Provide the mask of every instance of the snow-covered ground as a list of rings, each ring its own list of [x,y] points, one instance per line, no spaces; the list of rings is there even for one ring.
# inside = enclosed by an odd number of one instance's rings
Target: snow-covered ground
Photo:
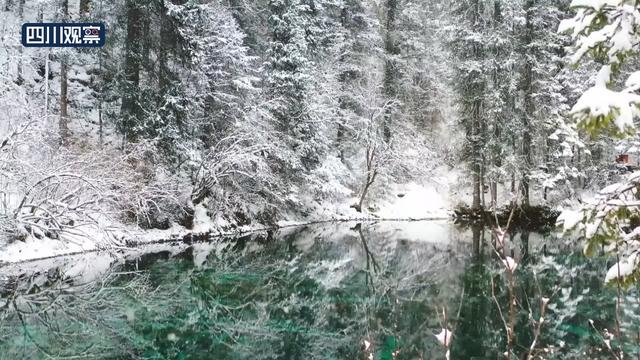
[[[389,191],[391,195],[388,199],[384,199],[377,204],[379,210],[374,213],[382,218],[415,219],[445,219],[450,217],[450,212],[452,208],[449,191],[449,183],[432,183],[426,185],[411,183],[404,185],[396,185]]]

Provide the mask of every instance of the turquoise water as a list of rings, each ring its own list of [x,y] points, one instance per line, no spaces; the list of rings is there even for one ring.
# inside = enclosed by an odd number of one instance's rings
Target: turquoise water
[[[508,276],[493,250],[490,231],[458,228],[448,223],[424,223],[335,224],[284,231],[268,241],[257,236],[223,240],[205,244],[171,244],[116,260],[106,255],[84,262],[76,257],[39,273],[14,276],[4,283],[0,299],[0,359],[368,359],[445,359],[445,350],[434,337],[442,327],[442,310],[446,309],[448,326],[454,333],[450,351],[450,359],[502,359],[507,346],[503,317],[509,314]],[[610,260],[599,258],[585,259],[569,241],[539,234],[514,234],[506,250],[519,264],[513,278],[515,295],[513,360],[526,358],[535,334],[529,314],[539,319],[541,297],[550,298],[538,342],[532,354],[534,359],[612,359],[601,334],[616,331],[616,288],[601,284]],[[627,359],[640,356],[640,317],[638,292],[632,289],[622,294],[621,326],[622,340],[613,339],[612,348],[623,347]]]

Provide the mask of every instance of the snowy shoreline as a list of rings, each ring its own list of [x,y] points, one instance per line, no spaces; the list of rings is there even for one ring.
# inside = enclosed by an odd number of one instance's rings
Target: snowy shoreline
[[[125,239],[127,246],[100,247],[98,243],[92,241],[93,247],[88,246],[80,250],[68,244],[64,244],[68,251],[59,248],[53,251],[48,255],[38,256],[39,252],[33,247],[39,245],[32,242],[60,241],[51,239],[31,239],[25,242],[17,241],[7,246],[0,254],[0,268],[8,266],[58,258],[95,253],[107,253],[124,255],[128,252],[139,250],[147,246],[180,243],[188,244],[213,242],[220,239],[237,237],[265,232],[289,229],[300,227],[334,223],[389,222],[413,222],[450,220],[450,216],[434,216],[419,218],[381,218],[369,216],[362,217],[338,218],[304,221],[281,221],[275,226],[253,227],[249,226],[239,227],[231,231],[216,229],[203,232],[195,232],[182,227],[175,227],[165,230],[153,230],[142,232],[133,238]]]
[[[216,238],[235,237],[253,233],[273,231],[304,226],[343,222],[376,222],[445,220],[452,220],[451,201],[447,196],[449,190],[447,186],[445,191],[438,191],[433,184],[411,184],[387,189],[392,194],[403,194],[402,198],[394,195],[379,199],[375,204],[376,211],[358,212],[350,206],[356,201],[352,198],[347,198],[340,202],[320,203],[305,199],[303,206],[310,213],[305,216],[291,210],[280,214],[284,220],[278,220],[273,224],[265,224],[255,220],[246,225],[236,225],[219,216],[211,216],[205,204],[194,205],[193,224],[188,228],[175,222],[167,229],[143,229],[116,223],[106,223],[103,228],[89,227],[78,228],[72,233],[64,233],[58,238],[27,236],[23,241],[17,240],[0,247],[0,266],[38,260],[89,253],[126,251],[150,245],[178,242],[206,242]]]

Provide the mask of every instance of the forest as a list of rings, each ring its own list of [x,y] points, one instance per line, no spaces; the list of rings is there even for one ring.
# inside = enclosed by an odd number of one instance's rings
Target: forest
[[[145,279],[123,277],[120,271],[139,271],[128,252],[177,241],[195,245],[187,251],[200,277],[182,267],[169,271],[198,289],[184,290],[183,298],[202,292],[204,304],[216,298],[207,282],[225,284],[226,275],[200,274],[199,248],[214,266],[247,276],[256,289],[254,305],[219,305],[198,321],[213,321],[210,312],[223,311],[251,330],[251,315],[284,322],[286,309],[301,307],[297,326],[308,326],[302,312],[321,306],[309,299],[311,293],[334,299],[337,289],[361,275],[374,291],[361,296],[386,297],[394,286],[375,258],[396,255],[386,264],[401,274],[409,273],[400,252],[427,254],[415,264],[439,263],[442,250],[413,249],[404,239],[468,239],[469,265],[446,265],[470,270],[459,277],[463,292],[477,290],[472,306],[460,299],[460,308],[439,308],[453,301],[441,292],[429,316],[438,322],[435,349],[412,338],[404,348],[378,339],[377,345],[395,348],[386,355],[370,348],[374,337],[365,337],[360,350],[335,349],[334,359],[397,359],[402,348],[408,359],[430,358],[428,354],[464,359],[482,355],[480,350],[451,343],[449,326],[474,328],[463,313],[483,298],[493,310],[494,326],[505,333],[491,337],[493,357],[521,359],[572,358],[626,358],[640,355],[640,303],[624,304],[637,295],[640,278],[640,137],[636,130],[640,115],[640,3],[625,0],[1,0],[0,5],[0,274],[0,300],[13,299],[15,319],[36,349],[20,358],[69,358],[61,342],[49,349],[28,330],[27,311],[14,302],[19,292],[32,297],[34,288],[15,279],[44,276],[37,288],[48,287],[45,298],[67,288],[70,278],[25,265],[45,259],[101,253],[124,260],[113,276],[99,275],[116,298],[128,299],[129,286],[138,290],[159,265],[144,263]],[[576,297],[565,289],[546,287],[564,271],[577,271],[575,261],[554,262],[554,275],[539,281],[533,265],[550,264],[549,253],[564,254],[590,269],[603,299],[612,290],[609,315],[583,326],[594,334],[588,351],[581,340],[561,356],[542,326],[545,313],[555,312],[559,324],[565,320],[542,291]],[[104,23],[107,43],[99,48],[23,47],[20,38],[23,23]],[[279,261],[319,266],[303,278],[302,303],[273,294],[268,281],[255,280],[252,268],[299,276]],[[333,257],[345,236],[363,246],[359,253],[366,267],[332,288],[320,274],[342,271],[353,259],[318,260],[304,251],[316,246]],[[171,333],[166,344],[143,345],[149,330],[133,329],[130,341],[143,349],[133,355],[124,344],[115,358],[178,358]],[[245,349],[245,336],[210,324],[224,340],[204,348],[249,357],[264,337]],[[242,239],[240,255],[219,255],[213,242],[249,236],[272,262],[257,260]],[[283,352],[264,359],[311,359],[305,352],[329,339],[301,344],[297,335],[283,340]],[[484,247],[505,279],[498,287],[484,266],[474,263]],[[148,298],[187,311],[187,304],[168,304],[170,297],[156,292]],[[305,238],[326,239],[331,245],[291,246]],[[277,314],[257,303],[275,298],[282,307]],[[411,323],[406,314],[370,322]],[[11,301],[0,312],[0,329],[11,335],[18,328],[1,325]],[[235,302],[248,282],[223,293]],[[576,335],[557,324],[556,339]],[[397,223],[402,232],[377,229],[384,223]],[[351,327],[334,318],[325,321],[345,331]],[[531,290],[541,299],[539,308],[528,303]],[[91,266],[110,268],[116,266],[102,258]],[[266,331],[275,331],[270,322],[261,318]],[[411,291],[395,288],[400,299]],[[246,313],[232,306],[257,307]],[[350,322],[353,309],[341,308]]]
[[[616,165],[617,154],[636,154],[633,136],[621,141],[615,136],[589,137],[570,114],[573,106],[590,85],[598,63],[594,57],[575,69],[568,53],[573,37],[556,31],[561,21],[574,14],[567,2],[543,1],[374,2],[360,1],[173,1],[83,2],[7,0],[4,6],[2,106],[4,117],[2,228],[8,239],[51,238],[88,232],[112,243],[118,228],[166,229],[177,223],[191,229],[196,210],[210,220],[210,228],[233,228],[257,224],[272,226],[279,222],[355,218],[446,218],[453,209],[471,209],[474,215],[516,204],[519,209],[537,206],[575,208],[577,201],[616,180],[625,168]],[[107,25],[107,45],[100,49],[22,48],[18,36],[22,22],[100,21]],[[396,200],[407,195],[403,205]]]

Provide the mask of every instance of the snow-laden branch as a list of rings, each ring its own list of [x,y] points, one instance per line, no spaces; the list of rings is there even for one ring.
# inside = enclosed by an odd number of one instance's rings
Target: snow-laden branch
[[[635,3],[624,1],[594,0],[574,0],[571,5],[578,10],[573,18],[562,21],[558,31],[570,33],[575,43],[575,48],[571,61],[577,64],[588,52],[604,62],[593,86],[582,95],[571,111],[579,126],[583,127],[592,132],[606,131],[618,135],[627,134],[635,130],[633,119],[639,116],[640,97],[636,92],[640,87],[640,75],[637,71],[628,78],[624,89],[612,89],[613,76],[619,73],[623,60],[630,55],[637,53],[640,36],[636,30],[640,24],[640,13]]]

